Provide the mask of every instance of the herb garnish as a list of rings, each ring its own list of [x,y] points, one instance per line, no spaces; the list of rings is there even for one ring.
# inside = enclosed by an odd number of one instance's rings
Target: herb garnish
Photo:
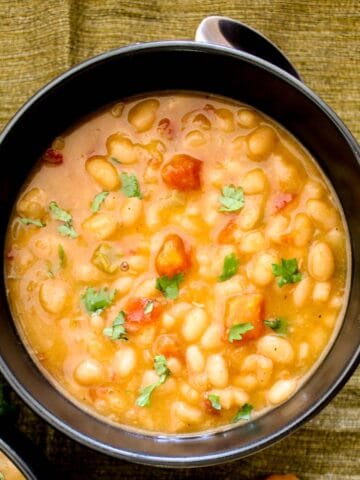
[[[111,327],[108,327],[103,330],[103,334],[108,337],[112,340],[128,340],[127,332],[126,332],[124,324],[125,324],[125,312],[121,310],[114,320]]]
[[[225,256],[223,265],[223,269],[222,274],[218,277],[218,281],[221,282],[225,281],[234,276],[238,271],[240,263],[239,259],[238,259],[234,253]]]
[[[33,225],[37,227],[42,228],[46,226],[45,222],[44,222],[41,220],[28,218],[24,217],[20,217],[20,221],[25,225]]]
[[[128,197],[137,197],[141,199],[142,195],[140,189],[139,183],[135,174],[129,174],[125,172],[121,172],[121,180],[122,184],[121,189],[125,196]]]
[[[211,404],[212,408],[213,408],[216,410],[221,410],[220,398],[219,395],[213,394],[209,394],[207,397]]]
[[[166,359],[164,355],[158,355],[154,357],[154,368],[159,378],[157,382],[153,384],[149,385],[145,387],[140,390],[140,394],[136,401],[136,405],[140,407],[150,406],[151,400],[151,396],[155,388],[159,386],[164,383],[170,374],[170,371],[167,365]]]
[[[229,333],[228,338],[231,343],[235,340],[240,340],[242,339],[242,335],[249,331],[254,329],[254,327],[252,323],[248,322],[247,323],[243,323],[235,324],[231,327]]]
[[[108,307],[112,304],[116,294],[116,289],[101,288],[98,290],[92,287],[88,287],[82,297],[83,302],[86,309],[89,314],[97,314],[101,313],[104,309]]]
[[[302,279],[302,275],[299,271],[296,257],[291,259],[281,259],[281,264],[272,264],[272,271],[275,277],[277,277],[277,283],[279,287],[283,287],[286,284],[290,284],[298,282]]]
[[[169,299],[176,299],[179,294],[179,284],[183,281],[184,277],[184,273],[180,273],[171,277],[165,276],[167,275],[161,277],[156,280],[156,288],[163,293],[164,296]]]
[[[59,221],[64,222],[64,224],[58,227],[58,231],[61,235],[70,237],[74,239],[78,236],[77,232],[73,229],[72,222],[73,220],[71,214],[65,210],[60,208],[55,201],[49,203],[49,208],[54,218]]]
[[[220,212],[234,212],[239,210],[244,207],[245,203],[244,193],[242,187],[237,187],[231,184],[222,188],[222,195],[218,198],[221,205],[219,209]]]
[[[62,245],[60,243],[58,246],[58,252],[59,262],[60,268],[65,268],[67,260],[66,254]]]
[[[275,318],[273,319],[269,319],[264,321],[265,325],[272,329],[273,331],[279,335],[283,336],[287,334],[288,332],[288,325],[286,320],[282,318]]]
[[[107,191],[102,191],[95,196],[91,205],[91,211],[95,213],[99,211],[102,204],[106,198],[109,194],[109,192]]]
[[[150,314],[153,311],[154,307],[154,302],[152,300],[148,300],[148,301],[144,309],[144,313],[146,314]]]
[[[253,407],[251,404],[245,403],[242,407],[235,415],[232,420],[233,423],[237,422],[241,420],[247,421],[251,419],[251,413],[253,409]]]

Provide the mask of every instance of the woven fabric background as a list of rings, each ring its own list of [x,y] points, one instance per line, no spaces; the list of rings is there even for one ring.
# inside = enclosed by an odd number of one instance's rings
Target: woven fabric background
[[[196,28],[202,18],[208,15],[226,15],[238,19],[259,30],[282,48],[301,73],[305,82],[337,112],[358,139],[360,135],[359,113],[360,109],[360,4],[357,0],[113,0],[0,0],[0,129],[28,97],[47,82],[76,63],[106,50],[133,42],[163,39],[192,39]],[[355,374],[342,391],[321,414],[291,436],[261,453],[237,462],[208,469],[172,471],[134,465],[106,457],[78,445],[52,429],[36,416],[13,394],[13,400],[19,407],[18,427],[30,437],[68,480],[93,479],[199,479],[248,480],[258,478],[269,472],[297,472],[301,479],[360,480],[360,369]]]

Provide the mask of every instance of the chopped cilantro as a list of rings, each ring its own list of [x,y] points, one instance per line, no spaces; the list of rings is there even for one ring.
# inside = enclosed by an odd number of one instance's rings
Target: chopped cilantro
[[[230,329],[228,338],[231,343],[235,340],[240,340],[242,339],[242,335],[249,331],[254,329],[254,327],[252,323],[248,322],[249,323],[244,323],[234,324]]]
[[[71,214],[66,211],[65,210],[60,208],[55,201],[51,201],[49,205],[49,208],[53,216],[56,220],[61,221],[67,223],[72,222],[72,218]]]
[[[253,409],[253,407],[251,404],[245,403],[242,407],[235,415],[232,420],[233,423],[237,422],[241,420],[247,421],[251,419],[251,413]]]
[[[179,284],[183,281],[184,277],[184,273],[180,273],[171,277],[165,276],[161,277],[156,280],[156,288],[163,293],[164,296],[169,299],[176,299],[179,294]]]
[[[102,288],[98,290],[92,287],[88,287],[85,293],[81,297],[83,301],[84,305],[86,309],[89,314],[97,314],[101,313],[104,309],[108,307],[112,304],[116,294],[116,290],[112,289]]]
[[[71,214],[63,209],[60,208],[54,200],[48,205],[54,219],[64,222],[64,224],[58,227],[58,231],[61,235],[70,237],[74,239],[77,238],[78,235],[72,225],[73,220]]]
[[[222,188],[222,195],[218,198],[221,205],[219,209],[220,212],[232,212],[237,211],[244,207],[245,201],[244,197],[244,193],[242,187],[237,187],[231,184]]]
[[[110,157],[110,160],[115,163],[117,164],[121,164],[121,161],[114,157]]]
[[[148,301],[144,309],[144,313],[147,314],[151,313],[153,311],[154,307],[154,302],[152,300],[148,300]]]
[[[127,333],[125,329],[124,322],[125,324],[125,315],[124,311],[120,311],[119,313],[114,320],[111,327],[105,328],[102,333],[106,336],[111,338],[111,340],[128,340]]]
[[[58,252],[59,262],[60,268],[65,268],[67,260],[66,254],[62,245],[60,243],[58,246]]]
[[[275,332],[279,335],[286,335],[288,332],[288,325],[286,320],[282,318],[275,318],[273,319],[269,319],[264,321],[265,325],[272,329]]]
[[[66,236],[68,236],[74,239],[78,237],[78,234],[70,223],[67,223],[58,227],[58,231],[61,235]]]
[[[151,400],[151,396],[155,388],[159,386],[164,383],[170,374],[170,371],[167,365],[166,359],[164,355],[158,355],[154,357],[154,368],[159,378],[157,382],[153,384],[147,386],[141,389],[139,393],[140,393],[139,397],[137,398],[136,405],[140,407],[145,407],[150,406]]]
[[[223,269],[222,274],[218,277],[218,281],[221,282],[225,281],[234,276],[238,271],[240,262],[239,260],[234,253],[225,256],[223,265]]]
[[[102,191],[95,196],[91,206],[91,210],[95,213],[99,211],[101,206],[101,205],[109,194],[110,193],[106,191]]]
[[[3,473],[1,471],[0,473],[0,480],[5,480],[5,477]]]
[[[213,408],[216,410],[221,410],[220,399],[219,395],[213,394],[209,394],[208,397],[207,397],[211,404],[212,408]]]
[[[42,228],[46,226],[46,224],[41,220],[28,218],[24,217],[20,217],[20,221],[25,225],[33,225],[37,227]]]
[[[121,189],[125,196],[128,197],[137,197],[141,199],[142,197],[140,189],[139,183],[135,174],[129,174],[125,172],[121,172],[121,179],[122,185]]]
[[[275,277],[277,277],[277,283],[279,287],[283,287],[286,284],[290,284],[298,282],[302,279],[302,275],[299,271],[296,257],[291,259],[281,259],[281,264],[272,264],[272,271]]]

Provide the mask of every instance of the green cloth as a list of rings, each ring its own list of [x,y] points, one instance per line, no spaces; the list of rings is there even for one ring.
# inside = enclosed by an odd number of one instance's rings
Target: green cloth
[[[106,50],[133,42],[163,39],[193,39],[195,29],[202,18],[208,15],[226,15],[238,19],[259,30],[280,46],[299,70],[305,82],[315,91],[339,114],[356,137],[360,138],[360,93],[359,89],[360,71],[359,65],[360,39],[359,34],[360,6],[357,0],[112,0],[0,0],[0,124],[1,128],[29,96],[47,82],[76,63]],[[238,480],[258,478],[269,472],[297,472],[301,479],[360,480],[360,372],[359,369],[342,391],[321,414],[288,438],[258,454],[237,462],[207,469],[172,471],[134,465],[92,452],[68,439],[48,426],[13,396],[14,400],[20,407],[18,427],[33,440],[68,480],[91,479],[209,479]]]

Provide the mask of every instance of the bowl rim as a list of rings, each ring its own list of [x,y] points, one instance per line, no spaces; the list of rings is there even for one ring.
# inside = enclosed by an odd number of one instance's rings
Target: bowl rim
[[[193,467],[214,465],[234,460],[239,458],[262,450],[293,432],[327,405],[345,384],[360,362],[360,343],[339,376],[331,384],[323,395],[302,414],[285,423],[282,428],[263,438],[249,446],[230,448],[225,451],[190,457],[166,457],[131,451],[110,445],[82,433],[72,427],[49,410],[36,399],[21,385],[4,359],[0,355],[0,370],[17,394],[38,414],[51,425],[74,440],[86,446],[115,457],[146,465],[150,465],[170,467]],[[316,94],[302,82],[278,67],[264,60],[247,53],[222,46],[191,41],[178,40],[149,42],[129,45],[108,51],[81,62],[58,76],[40,89],[28,100],[24,104],[11,119],[0,134],[0,146],[19,119],[41,98],[51,90],[77,74],[79,72],[100,64],[120,55],[129,55],[144,51],[183,51],[214,52],[255,65],[280,78],[304,95],[321,110],[340,132],[347,142],[360,168],[360,146],[349,130],[335,112]],[[132,435],[146,436],[141,433]],[[51,388],[57,388],[50,383]]]

